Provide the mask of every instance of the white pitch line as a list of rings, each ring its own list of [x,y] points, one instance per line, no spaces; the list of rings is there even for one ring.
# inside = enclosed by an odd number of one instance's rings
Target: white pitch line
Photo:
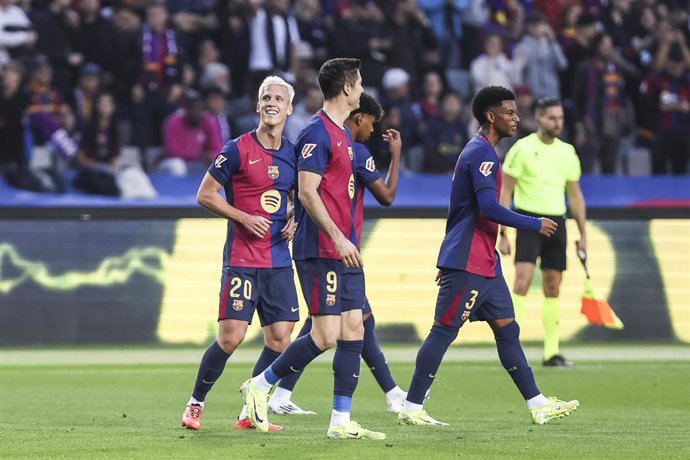
[[[204,347],[191,348],[142,348],[102,349],[0,350],[0,366],[49,365],[106,365],[117,364],[121,365],[134,364],[198,364],[204,352]],[[567,358],[575,362],[610,361],[624,362],[647,361],[690,361],[690,346],[676,345],[605,345],[599,346],[587,345],[585,346],[564,346],[561,351]],[[497,352],[494,347],[462,346],[453,346],[445,355],[444,362],[498,362]],[[388,362],[403,363],[414,363],[417,347],[413,346],[398,347],[394,346],[388,347],[384,345],[383,349]],[[232,361],[239,363],[255,363],[262,349],[253,347],[237,350],[232,356]],[[540,363],[542,348],[535,346],[529,346],[524,349],[530,363]],[[320,362],[329,362],[332,358],[332,350],[317,358]]]

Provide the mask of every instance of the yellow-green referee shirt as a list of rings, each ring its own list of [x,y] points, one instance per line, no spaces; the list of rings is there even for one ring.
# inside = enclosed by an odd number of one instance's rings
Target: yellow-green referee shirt
[[[502,167],[503,172],[517,180],[514,195],[515,208],[537,214],[552,216],[561,216],[566,214],[565,190],[567,182],[574,182],[579,180],[581,173],[580,161],[573,146],[556,138],[552,144],[544,144],[535,132],[516,142],[506,155]]]

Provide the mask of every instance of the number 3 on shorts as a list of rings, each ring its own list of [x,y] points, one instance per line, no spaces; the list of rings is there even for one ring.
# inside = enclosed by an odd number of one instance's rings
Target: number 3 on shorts
[[[471,297],[468,302],[466,302],[465,306],[466,310],[471,310],[473,307],[476,301],[476,299],[479,293],[477,290],[472,290],[470,291]]]

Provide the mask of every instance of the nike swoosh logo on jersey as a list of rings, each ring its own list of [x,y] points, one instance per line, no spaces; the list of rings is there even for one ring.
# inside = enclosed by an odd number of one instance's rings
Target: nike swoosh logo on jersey
[[[293,312],[297,312],[299,309],[299,307],[292,307],[291,310]]]
[[[337,147],[340,147],[343,141],[339,141],[337,144]]]
[[[261,159],[258,159],[254,160],[249,160],[249,164],[251,165],[261,161]]]

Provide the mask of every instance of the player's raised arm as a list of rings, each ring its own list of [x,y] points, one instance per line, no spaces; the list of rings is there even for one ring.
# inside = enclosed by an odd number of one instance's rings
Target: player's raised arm
[[[223,187],[211,174],[207,172],[204,177],[197,192],[197,202],[202,206],[211,212],[219,216],[232,220],[241,224],[254,235],[262,239],[266,233],[270,228],[271,221],[261,216],[252,216],[232,206],[220,195],[219,191]]]
[[[391,156],[391,160],[388,173],[385,180],[379,179],[367,185],[367,188],[381,205],[386,206],[390,206],[393,202],[397,193],[402,143],[400,134],[397,130],[389,129],[383,136],[383,140],[389,144],[389,149]]]
[[[363,264],[361,256],[354,244],[347,239],[333,221],[327,211],[317,191],[322,179],[321,175],[308,171],[299,171],[298,176],[299,185],[300,183],[298,198],[311,218],[317,225],[331,240],[342,259],[344,264],[348,267],[360,268]]]

